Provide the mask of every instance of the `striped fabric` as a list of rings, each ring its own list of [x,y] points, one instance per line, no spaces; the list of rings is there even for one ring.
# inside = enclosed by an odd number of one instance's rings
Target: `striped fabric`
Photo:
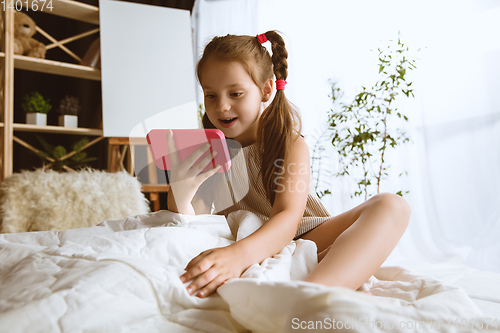
[[[232,212],[240,210],[246,210],[252,212],[264,220],[269,220],[272,207],[269,200],[266,195],[262,180],[259,176],[260,160],[256,143],[242,148],[228,140],[229,150],[232,164],[230,170],[226,173],[217,173],[202,184],[197,195],[201,195],[206,203],[213,202],[213,214],[228,216]],[[296,238],[309,231],[327,220],[331,217],[317,196],[310,188],[303,217],[295,236]]]

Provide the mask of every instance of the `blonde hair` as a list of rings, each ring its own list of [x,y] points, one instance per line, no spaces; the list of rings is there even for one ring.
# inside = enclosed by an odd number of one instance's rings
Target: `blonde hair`
[[[205,48],[203,54],[196,67],[196,74],[201,84],[201,70],[206,61],[213,59],[225,61],[237,61],[242,64],[256,85],[263,91],[265,82],[273,78],[273,73],[277,80],[286,80],[288,73],[287,59],[288,55],[283,39],[276,31],[269,31],[264,34],[271,43],[272,57],[264,46],[254,36],[228,35],[221,37],[214,37]],[[301,132],[301,119],[295,108],[286,98],[284,90],[277,90],[274,98],[270,105],[261,114],[258,126],[257,146],[261,159],[261,175],[268,199],[273,205],[277,185],[274,180],[274,176],[282,171],[277,169],[281,167],[275,161],[286,161],[290,153],[293,142]],[[202,121],[204,128],[216,128],[210,121],[205,112]]]

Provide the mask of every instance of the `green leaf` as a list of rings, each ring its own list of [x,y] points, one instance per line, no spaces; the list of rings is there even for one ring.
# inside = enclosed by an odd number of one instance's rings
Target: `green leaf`
[[[87,145],[89,141],[87,137],[85,137],[83,138],[74,144],[73,143],[72,149],[78,152],[86,145]]]
[[[53,151],[54,153],[55,146],[54,146],[50,144],[42,137],[36,134],[34,135],[41,144],[46,153],[48,153],[48,155],[52,155],[53,157]]]
[[[87,158],[81,161],[72,163],[69,165],[72,165],[76,167],[78,167],[86,165],[86,163],[97,160],[97,158],[95,157],[89,157],[91,158]]]
[[[82,161],[86,158],[87,154],[84,152],[80,152],[78,153],[77,153],[70,158],[73,161],[78,162]]]
[[[57,159],[59,159],[66,155],[67,153],[66,149],[62,146],[58,146],[54,149],[53,156]]]
[[[37,155],[43,159],[41,160],[45,160],[46,157],[50,157],[49,156],[48,154],[44,152],[39,150],[36,154]]]

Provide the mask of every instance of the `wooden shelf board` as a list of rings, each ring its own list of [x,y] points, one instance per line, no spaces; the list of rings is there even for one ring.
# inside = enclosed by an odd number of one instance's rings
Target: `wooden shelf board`
[[[132,146],[141,145],[147,145],[148,143],[146,138],[132,137],[110,137],[108,141],[110,145],[134,145]]]
[[[19,55],[14,55],[14,66],[15,68],[51,74],[66,76],[99,81],[101,80],[101,70],[92,67],[68,63],[50,60],[46,59],[42,59]],[[0,53],[0,57],[4,57],[5,53]]]
[[[52,74],[93,80],[100,81],[101,79],[101,70],[92,67],[44,59],[35,58],[26,56],[14,55],[14,68]],[[0,59],[5,57],[5,53],[0,51]]]
[[[46,7],[49,1],[47,0],[45,6],[42,11],[42,4],[39,0],[35,2],[38,7],[38,11],[39,11],[50,14],[64,17],[90,23],[98,25],[99,23],[99,8],[95,6],[90,5],[76,1],[70,0],[52,0],[52,10]],[[28,11],[32,10],[33,6],[32,7],[33,0],[25,0],[22,5],[26,5],[26,1],[29,3],[27,7]]]
[[[49,133],[70,134],[86,135],[97,136],[103,136],[103,129],[79,128],[68,128],[60,126],[43,126],[14,123],[12,128],[16,131],[33,132]],[[0,124],[3,126],[3,123]]]
[[[168,184],[142,184],[141,187],[141,191],[144,192],[160,192],[162,193],[169,192],[170,188],[170,185]]]
[[[92,67],[62,62],[19,55],[14,55],[14,68],[52,74],[100,81],[101,79],[101,70]],[[5,57],[5,53],[0,51],[0,59]]]

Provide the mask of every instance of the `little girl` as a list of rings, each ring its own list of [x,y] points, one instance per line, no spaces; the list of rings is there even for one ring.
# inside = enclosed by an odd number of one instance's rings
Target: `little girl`
[[[182,282],[193,280],[186,289],[190,295],[198,291],[198,297],[207,297],[229,279],[238,278],[248,267],[280,252],[291,240],[300,238],[314,241],[317,246],[319,263],[304,280],[329,286],[340,286],[356,290],[379,268],[394,248],[406,229],[410,218],[410,207],[402,197],[388,193],[378,194],[356,207],[332,218],[315,194],[309,189],[310,173],[310,157],[308,147],[301,134],[301,125],[299,116],[285,96],[288,54],[282,37],[274,30],[254,37],[229,35],[214,38],[206,47],[197,67],[197,75],[204,93],[206,112],[203,117],[203,127],[220,129],[227,138],[237,141],[241,146],[240,154],[236,155],[234,162],[229,172],[234,180],[230,195],[220,189],[229,184],[219,179],[222,174],[216,172],[220,166],[205,172],[201,172],[212,159],[209,153],[199,164],[193,165],[209,148],[208,144],[201,147],[182,162],[175,156],[171,156],[171,195],[167,196],[169,210],[185,214],[210,214],[212,205],[218,213],[227,216],[231,212],[242,209],[255,213],[266,221],[259,229],[249,236],[229,246],[204,251],[189,262],[180,278]],[[244,198],[234,198],[239,182],[247,187]],[[272,97],[275,82],[276,93],[270,105],[261,113],[261,106]],[[176,151],[170,130],[167,137],[169,151]],[[202,195],[211,180],[211,196]],[[272,57],[262,44],[271,42]],[[247,168],[240,168],[242,162]]]

